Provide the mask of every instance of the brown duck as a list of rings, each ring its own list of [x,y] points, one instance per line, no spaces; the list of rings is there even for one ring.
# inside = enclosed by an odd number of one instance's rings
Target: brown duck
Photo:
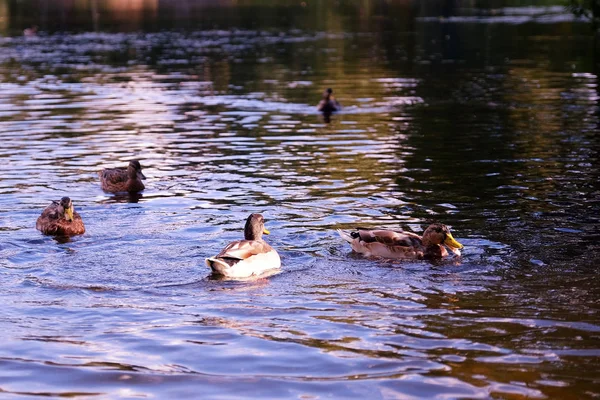
[[[262,239],[262,235],[271,233],[264,226],[264,217],[260,214],[252,214],[247,218],[244,230],[244,234],[245,240],[234,241],[228,244],[218,255],[206,259],[206,265],[212,270],[213,274],[233,278],[245,278],[255,275],[259,275],[266,271],[281,268],[280,258],[276,250]]]
[[[455,240],[447,227],[442,224],[436,223],[429,226],[424,232],[422,237],[409,232],[381,229],[366,229],[358,228],[352,232],[338,231],[341,237],[351,244],[353,250],[367,256],[376,256],[391,259],[437,259],[447,256],[448,252],[444,246],[448,247],[453,253],[459,255],[463,245]]]
[[[142,172],[142,168],[138,160],[131,160],[127,168],[115,168],[105,169],[99,172],[98,173],[100,178],[102,189],[107,192],[115,193],[120,192],[128,192],[133,193],[141,191],[145,189],[143,182],[146,178]]]
[[[43,233],[48,235],[67,236],[83,234],[85,229],[81,216],[74,210],[73,203],[69,197],[64,197],[59,201],[54,201],[44,209],[42,213],[38,218],[35,227]]]
[[[318,111],[328,114],[336,111],[340,111],[342,107],[341,107],[340,103],[336,100],[332,94],[333,90],[331,88],[327,88],[323,94],[323,99],[319,102],[318,107]]]

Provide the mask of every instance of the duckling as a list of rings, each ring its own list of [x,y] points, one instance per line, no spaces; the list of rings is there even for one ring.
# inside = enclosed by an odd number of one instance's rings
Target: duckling
[[[427,228],[421,237],[413,233],[409,232],[381,229],[366,229],[358,228],[350,233],[338,229],[337,231],[342,238],[351,244],[353,250],[367,256],[376,256],[391,259],[411,259],[415,260],[426,259],[439,259],[447,256],[448,252],[443,245],[447,246],[454,254],[459,255],[463,245],[454,239],[447,226],[439,223],[434,223]]]
[[[234,241],[230,243],[217,255],[206,259],[206,264],[212,271],[214,275],[220,275],[231,278],[243,278],[258,275],[268,270],[279,269],[281,265],[280,258],[276,250],[262,239],[262,234],[271,234],[264,226],[264,217],[260,214],[251,214],[247,219],[245,224],[244,233],[245,240]]]
[[[59,201],[53,201],[50,205],[46,207],[38,218],[35,227],[43,233],[48,235],[67,236],[83,234],[85,229],[81,216],[74,210],[73,203],[69,197],[64,197]]]
[[[107,192],[115,193],[122,192],[128,192],[133,193],[141,191],[145,189],[143,182],[146,178],[142,172],[142,168],[138,160],[131,160],[127,168],[115,168],[105,169],[99,172],[98,173],[101,183],[102,189]]]
[[[331,113],[336,111],[340,111],[342,107],[340,103],[336,100],[332,94],[333,90],[331,88],[327,88],[323,94],[323,99],[319,102],[318,107],[318,111],[325,113]]]

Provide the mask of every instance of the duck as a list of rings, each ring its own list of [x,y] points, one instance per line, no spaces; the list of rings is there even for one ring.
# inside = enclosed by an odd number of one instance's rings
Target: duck
[[[446,246],[455,255],[460,256],[460,251],[464,246],[454,239],[448,227],[440,223],[433,223],[425,230],[422,237],[414,233],[397,230],[356,228],[352,231],[337,230],[340,236],[349,243],[354,251],[367,256],[374,256],[388,259],[425,260],[440,259],[449,255]]]
[[[260,275],[265,272],[271,270],[276,270],[281,267],[281,263],[279,255],[275,249],[262,239],[262,234],[271,234],[264,226],[265,220],[262,214],[253,213],[246,220],[244,231],[244,240],[233,241],[226,246],[220,253],[213,257],[206,258],[205,263],[211,270],[214,275],[229,278],[246,278]]]
[[[37,24],[23,30],[23,35],[26,37],[33,37],[37,36],[38,28]]]
[[[342,107],[340,103],[336,100],[332,94],[333,90],[330,88],[328,88],[324,91],[322,100],[319,103],[317,108],[319,112],[327,113],[331,113],[336,111],[340,111]]]
[[[110,168],[97,172],[100,178],[102,189],[106,192],[114,193],[123,192],[136,193],[146,189],[142,181],[146,179],[145,175],[142,172],[142,168],[138,160],[131,160],[127,168]]]
[[[66,236],[79,235],[85,233],[85,227],[82,218],[74,209],[72,201],[69,197],[62,197],[61,201],[54,201],[43,210],[36,223],[36,229],[47,235]]]

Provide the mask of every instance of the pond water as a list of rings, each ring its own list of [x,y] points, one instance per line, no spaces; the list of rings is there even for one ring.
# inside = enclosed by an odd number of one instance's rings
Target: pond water
[[[359,399],[542,398],[578,399],[600,397],[600,284],[597,278],[600,231],[599,95],[589,28],[556,6],[518,7],[507,1],[479,10],[462,1],[456,7],[380,2],[362,9],[349,4],[262,7],[258,1],[196,9],[187,3],[126,2],[132,9],[69,8],[70,1],[40,11],[38,2],[0,2],[0,300],[0,398],[61,396],[79,398],[355,398]],[[334,230],[359,225],[408,229],[420,233],[433,220],[447,224],[465,247],[462,258],[438,262],[392,262],[355,255]],[[243,222],[250,212],[263,212],[272,234],[265,239],[280,252],[283,268],[278,275],[247,281],[227,281],[211,278],[203,260],[243,234]],[[36,218],[51,200],[70,195],[88,231],[67,241],[41,235],[35,228]],[[136,157],[144,168],[146,189],[140,196],[115,196],[102,192],[96,172],[104,167],[123,166]],[[326,121],[314,108],[328,86],[345,108]],[[38,24],[38,34],[24,37],[21,30]]]

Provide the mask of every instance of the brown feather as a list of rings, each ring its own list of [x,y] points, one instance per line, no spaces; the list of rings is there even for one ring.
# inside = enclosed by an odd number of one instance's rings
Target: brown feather
[[[232,242],[225,247],[215,258],[231,258],[241,260],[243,260],[255,255],[263,253],[267,253],[272,250],[272,247],[267,243],[262,240],[241,240]]]
[[[138,179],[130,179],[126,168],[115,168],[111,169],[106,169],[98,173],[101,181],[101,186],[104,191],[113,193],[120,192],[136,192],[144,190],[145,188],[144,184]]]
[[[141,179],[145,179],[141,171],[141,167],[138,161],[135,160],[130,162],[129,166],[125,168],[111,168],[100,171],[98,173],[101,182],[101,186],[104,191],[113,193],[124,192],[128,192],[132,193],[141,191],[146,188]]]
[[[323,99],[319,103],[317,107],[318,111],[325,113],[331,113],[336,111],[340,111],[342,107],[332,94],[332,89],[327,89],[323,94]]]
[[[446,235],[450,235],[448,228],[440,224],[432,224],[424,233],[423,237],[410,232],[406,232],[397,230],[379,229],[372,229],[358,228],[351,232],[345,232],[338,230],[340,236],[350,243],[354,251],[369,256],[376,256],[393,259],[433,259],[445,257],[449,254],[443,245]]]
[[[64,213],[61,212],[58,202],[53,202],[52,204],[45,208],[36,222],[36,229],[40,230],[43,234],[51,235],[66,236],[77,235],[85,233],[85,228],[81,216],[75,211],[73,214],[73,221],[69,221],[65,218]]]
[[[391,246],[414,246],[418,247],[422,246],[421,238],[417,235],[411,234],[411,233],[388,230],[383,230],[380,229],[376,230],[362,230],[358,231],[361,239],[367,243],[376,242]]]

